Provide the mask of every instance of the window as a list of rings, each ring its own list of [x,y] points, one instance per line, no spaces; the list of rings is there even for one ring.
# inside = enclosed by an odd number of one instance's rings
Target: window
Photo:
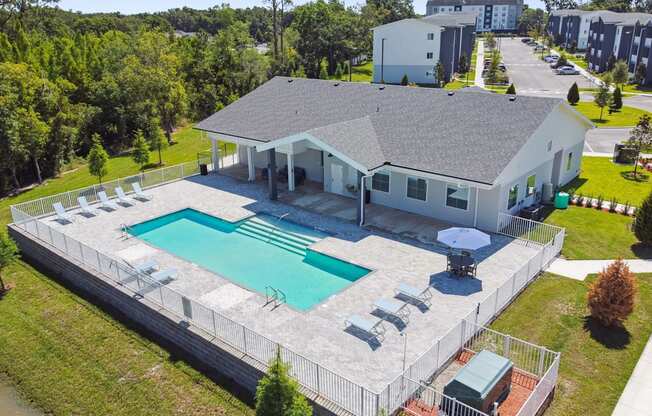
[[[427,36],[427,40],[434,40],[434,33],[428,33]]]
[[[426,57],[426,59],[430,59],[429,60],[433,59],[433,52],[427,52]]]
[[[518,195],[518,185],[515,185],[510,188],[508,198],[508,207],[506,208],[510,209],[515,206],[517,201]]]
[[[425,179],[416,178],[412,177],[407,177],[407,198],[417,199],[422,201],[426,201],[427,187],[427,183]]]
[[[464,210],[468,210],[469,192],[469,187],[463,187],[453,184],[447,184],[446,189],[446,206],[460,209]]]
[[[553,142],[551,141],[549,141],[547,145],[547,150],[549,153],[552,149],[552,146]]]
[[[569,171],[571,169],[572,165],[572,160],[573,154],[571,151],[568,155],[567,159],[566,170]]]
[[[378,191],[389,192],[389,174],[377,173],[372,176],[372,189]]]
[[[532,175],[527,178],[526,197],[530,196],[534,194],[536,190],[536,175]]]

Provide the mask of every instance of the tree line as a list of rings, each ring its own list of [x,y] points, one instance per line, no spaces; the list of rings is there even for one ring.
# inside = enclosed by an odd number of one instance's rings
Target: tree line
[[[334,0],[317,0],[294,8],[285,0],[270,0],[261,7],[234,9],[225,5],[204,10],[176,9],[161,13],[124,16],[119,14],[84,14],[64,11],[56,7],[56,1],[4,0],[0,4],[0,195],[59,174],[65,165],[76,158],[85,158],[97,142],[111,154],[129,151],[136,143],[142,147],[141,134],[154,152],[172,141],[172,133],[182,120],[200,120],[236,100],[275,75],[318,77],[325,72],[331,76],[342,63],[371,52],[371,27],[415,15],[411,0],[369,0],[364,6],[352,8]],[[263,42],[270,44],[269,52],[260,52],[254,46]],[[193,32],[191,36],[179,36],[175,31]]]

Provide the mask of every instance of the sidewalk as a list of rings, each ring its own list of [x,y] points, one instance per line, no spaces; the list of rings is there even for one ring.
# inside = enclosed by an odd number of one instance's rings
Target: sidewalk
[[[478,42],[476,58],[475,77],[474,82],[475,86],[482,88],[486,87],[484,86],[484,80],[482,74],[484,67],[484,40],[479,40]]]
[[[588,274],[592,274],[599,273],[615,260],[569,260],[558,258],[552,263],[546,271],[559,275],[582,281],[585,279]],[[625,259],[626,264],[630,267],[631,271],[635,273],[652,273],[652,260],[632,259]]]
[[[652,412],[652,336],[648,341],[646,346],[640,357],[638,362],[611,416],[649,416]]]

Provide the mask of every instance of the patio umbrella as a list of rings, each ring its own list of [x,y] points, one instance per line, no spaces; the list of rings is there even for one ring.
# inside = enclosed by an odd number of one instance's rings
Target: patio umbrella
[[[440,242],[447,245],[452,248],[457,249],[476,250],[492,243],[489,235],[474,228],[469,228],[453,227],[438,232],[437,239]]]

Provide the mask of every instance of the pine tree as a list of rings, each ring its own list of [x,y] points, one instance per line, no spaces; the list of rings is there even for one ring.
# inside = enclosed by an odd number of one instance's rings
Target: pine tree
[[[159,127],[155,127],[151,133],[149,139],[150,149],[153,151],[157,151],[158,155],[159,163],[158,161],[159,166],[163,165],[162,156],[162,149],[166,146],[167,142],[164,138],[164,135]]]
[[[568,102],[572,105],[576,105],[580,100],[580,96],[579,89],[577,83],[573,83],[573,84],[569,89],[567,96],[567,98]]]
[[[633,230],[635,235],[640,242],[648,246],[652,246],[652,191],[643,202],[641,206],[637,210]]]
[[[280,350],[277,350],[276,357],[270,362],[267,373],[260,381],[256,390],[256,416],[312,416],[312,410],[305,398],[299,392],[297,382],[289,377],[288,373],[289,367],[281,361]]]
[[[0,294],[2,294],[6,289],[4,282],[2,278],[2,270],[18,258],[18,249],[14,241],[4,232],[0,232]]]
[[[436,78],[437,86],[440,88],[444,87],[445,83],[445,72],[443,64],[439,61],[435,67]]]
[[[514,84],[512,83],[508,88],[505,93],[509,95],[516,95],[516,90]]]
[[[619,87],[616,87],[612,95],[611,100],[610,108],[614,111],[619,110],[622,108],[623,104],[621,91]]]
[[[628,67],[627,63],[621,60],[615,63],[612,73],[613,80],[615,84],[621,86],[627,82],[629,78]]]
[[[603,115],[604,107],[608,105],[611,99],[611,95],[609,91],[611,82],[610,74],[607,74],[604,78],[602,83],[599,87],[597,91],[594,96],[594,101],[597,106],[601,108],[599,121],[603,121]]]
[[[87,158],[91,175],[98,177],[99,183],[102,184],[102,178],[108,174],[108,155],[102,144],[100,136],[97,133],[92,136],[92,146]]]
[[[136,132],[134,139],[133,146],[133,150],[131,155],[134,162],[139,165],[141,171],[143,170],[145,165],[149,162],[150,156],[148,146],[144,136],[142,130],[138,129]]]
[[[407,74],[404,74],[402,78],[400,83],[402,86],[406,86],[409,85],[409,80]]]
[[[590,310],[591,316],[605,326],[619,325],[633,312],[636,293],[636,285],[635,276],[621,258],[619,259],[600,272],[596,280],[592,285],[588,293],[588,306]]]

